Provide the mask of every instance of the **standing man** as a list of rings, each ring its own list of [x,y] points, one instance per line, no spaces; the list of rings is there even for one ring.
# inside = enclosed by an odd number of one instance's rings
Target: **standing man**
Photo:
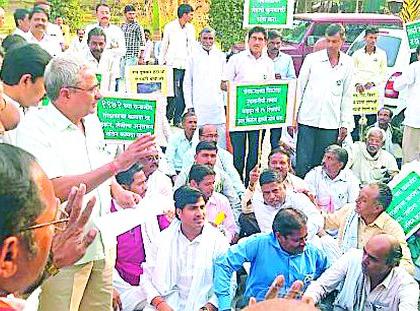
[[[47,66],[45,72],[45,83],[48,96],[52,103],[43,109],[35,111],[27,116],[17,130],[18,146],[33,154],[52,182],[55,194],[64,203],[73,187],[82,183],[86,184],[88,194],[86,199],[96,195],[96,201],[88,228],[93,228],[93,221],[109,211],[112,196],[121,207],[135,206],[138,195],[125,190],[112,177],[127,169],[142,158],[148,156],[148,148],[153,145],[153,137],[147,135],[138,139],[116,158],[112,160],[106,152],[101,127],[96,115],[97,101],[101,98],[95,73],[88,66],[68,58],[56,57]],[[83,257],[75,265],[62,269],[58,273],[43,284],[39,304],[40,311],[57,310],[57,305],[64,310],[86,310],[109,311],[111,307],[112,293],[112,268],[114,264],[115,243],[104,240],[101,234],[97,234],[96,238]]]
[[[378,28],[371,26],[366,27],[364,39],[366,44],[362,49],[356,50],[352,57],[354,62],[355,69],[354,84],[357,92],[362,93],[366,90],[375,89],[379,91],[379,104],[381,105],[383,98],[383,88],[385,83],[387,66],[387,55],[385,51],[376,46],[379,31]],[[360,139],[359,124],[360,116],[355,116],[355,127],[352,133],[353,140],[356,141]],[[375,114],[366,115],[368,122],[368,126],[374,123],[376,118]]]
[[[115,59],[119,66],[121,59],[126,53],[125,39],[124,34],[120,27],[111,24],[110,21],[111,18],[110,13],[110,9],[108,5],[104,3],[101,3],[96,6],[96,13],[97,23],[86,26],[86,34],[88,34],[91,29],[98,27],[102,29],[105,33],[107,40],[105,48],[110,51]],[[87,42],[87,38],[85,35],[85,42]]]
[[[27,31],[28,33],[30,27],[29,12],[25,9],[16,9],[13,15],[16,27],[15,31],[12,33],[15,35],[19,35],[24,38],[26,37]]]
[[[347,136],[347,132],[352,129],[353,125],[352,105],[353,107],[352,90],[353,61],[349,56],[340,51],[345,39],[345,31],[342,25],[332,23],[326,30],[327,49],[310,54],[306,57],[299,75],[298,86],[298,98],[299,104],[297,120],[298,125],[297,154],[296,172],[298,176],[303,178],[310,169],[320,164],[326,147],[337,142],[337,139],[341,141]]]
[[[34,43],[38,44],[52,56],[56,56],[62,54],[62,49],[60,45],[58,40],[48,34],[46,30],[49,16],[47,12],[42,9],[42,8],[35,6],[31,12],[29,16],[30,22],[30,29],[26,35],[25,39],[30,43]]]
[[[212,28],[204,28],[200,33],[200,46],[194,47],[192,55],[188,59],[185,73],[184,86],[185,103],[188,110],[192,110],[196,113],[199,127],[208,124],[216,125],[217,129],[218,137],[226,137],[226,121],[224,105],[223,93],[220,87],[223,72],[223,68],[226,63],[224,54],[214,46],[215,32]],[[225,148],[225,142],[220,148]]]
[[[195,31],[193,25],[190,23],[193,18],[193,8],[188,4],[182,4],[178,7],[177,14],[178,18],[167,24],[164,29],[162,41],[160,45],[160,51],[158,61],[160,65],[167,65],[173,67],[174,85],[174,97],[168,98],[167,116],[169,123],[173,118],[173,124],[180,127],[181,121],[181,117],[184,111],[185,107],[183,88],[183,84],[187,59],[190,55],[195,41]]]
[[[121,27],[125,37],[126,53],[123,58],[121,64],[121,76],[125,78],[125,67],[128,66],[140,64],[144,64],[144,50],[146,41],[144,31],[142,27],[137,23],[136,18],[136,11],[134,5],[125,5],[124,12],[125,22]]]
[[[282,44],[281,36],[279,32],[275,30],[269,30],[268,33],[268,41],[267,48],[268,56],[273,60],[274,64],[275,78],[278,79],[287,80],[296,79],[296,75],[293,63],[291,56],[284,53],[280,52],[280,48]],[[270,129],[270,139],[271,149],[278,148],[282,132],[282,128],[274,129]]]
[[[244,82],[251,83],[256,83],[274,80],[275,76],[273,62],[263,51],[267,43],[267,33],[265,29],[261,27],[253,27],[248,34],[248,44],[249,48],[230,57],[224,72],[221,86],[222,90],[227,91],[227,82],[240,83]],[[243,131],[231,132],[230,136],[233,149],[234,161],[235,166],[238,171],[240,176],[244,178],[245,159],[246,159],[245,178],[245,184],[247,187],[249,173],[257,164],[260,145],[258,129],[253,131]],[[248,140],[248,153],[246,158],[246,143]]]
[[[394,88],[399,91],[408,86],[408,91],[407,108],[405,112],[404,128],[404,132],[402,144],[403,150],[403,162],[407,163],[420,158],[420,108],[418,102],[420,95],[420,45],[416,48],[417,61],[411,64],[406,72],[404,72],[402,76],[397,79],[394,84]]]
[[[72,53],[77,54],[81,53],[86,47],[83,41],[83,39],[85,35],[85,30],[81,28],[76,30],[76,36],[71,42],[68,51]]]

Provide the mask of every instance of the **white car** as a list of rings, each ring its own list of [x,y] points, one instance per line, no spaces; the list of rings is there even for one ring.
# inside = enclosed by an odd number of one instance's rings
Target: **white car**
[[[406,107],[406,90],[398,92],[393,89],[393,85],[395,78],[401,75],[403,71],[407,69],[410,62],[411,53],[409,47],[408,39],[405,30],[401,29],[394,29],[380,28],[377,41],[377,46],[386,52],[387,56],[387,76],[388,78],[384,88],[384,106],[394,109],[394,114],[397,114]],[[365,46],[364,36],[365,34],[363,31],[355,40],[349,48],[347,54],[351,56],[355,51]]]

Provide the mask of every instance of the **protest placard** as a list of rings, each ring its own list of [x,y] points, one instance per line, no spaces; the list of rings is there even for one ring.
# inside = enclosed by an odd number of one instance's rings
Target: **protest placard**
[[[248,28],[256,26],[261,26],[267,28],[291,28],[293,21],[294,0],[245,0],[244,7],[244,12],[243,27]]]
[[[353,95],[353,115],[372,114],[376,114],[379,108],[379,94],[377,89],[375,90],[369,90],[362,93],[356,92]]]
[[[101,122],[104,134],[106,140],[117,142],[126,142],[134,140],[145,133],[149,133],[153,134],[155,130],[157,100],[153,96],[147,95],[137,95],[123,97],[119,94],[114,95],[110,94],[98,101],[97,111],[100,122]]]
[[[170,66],[148,65],[137,65],[135,66],[127,66],[126,71],[126,88],[128,93],[133,94],[148,94],[156,92],[160,92],[165,96],[174,96],[173,77],[173,70]]]
[[[420,19],[416,21],[410,22],[405,24],[405,27],[408,39],[409,45],[410,50],[414,52],[416,49],[420,44]]]
[[[420,164],[417,160],[404,166],[400,173],[389,183],[390,188],[392,189],[393,199],[386,212],[401,225],[407,238],[416,232],[420,227]]]
[[[280,80],[275,82],[268,82],[257,84],[248,84],[242,83],[229,85],[229,101],[228,105],[229,117],[229,131],[235,131],[256,130],[268,128],[278,128],[284,125],[291,125],[293,118],[293,112],[295,101],[295,94],[296,84],[295,80],[282,81]]]

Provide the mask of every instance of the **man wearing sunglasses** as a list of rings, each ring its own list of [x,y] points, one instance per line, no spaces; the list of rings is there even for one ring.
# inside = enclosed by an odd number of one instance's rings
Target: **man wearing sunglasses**
[[[95,195],[97,199],[87,230],[93,227],[93,221],[108,212],[110,208],[111,196],[122,206],[127,207],[134,206],[139,199],[138,195],[123,189],[115,180],[114,176],[130,167],[142,158],[150,155],[148,148],[154,145],[154,137],[149,135],[142,136],[135,141],[122,153],[113,160],[106,151],[102,129],[96,114],[97,102],[101,97],[95,72],[87,65],[66,57],[56,57],[47,65],[45,73],[45,83],[48,96],[53,103],[44,108],[29,114],[17,131],[18,145],[35,155],[39,163],[53,184],[56,196],[64,203],[72,187],[81,183],[86,184],[88,198]],[[104,239],[99,233],[92,244],[87,250],[85,256],[74,265],[63,269],[56,275],[43,283],[39,310],[54,310],[61,305],[63,310],[87,310],[110,311],[112,296],[112,268],[114,264],[115,243]]]
[[[91,214],[94,204],[94,198],[89,202],[83,212],[81,212],[83,196],[86,190],[85,184],[78,187],[73,187],[69,195],[67,208],[70,212],[70,216],[59,210],[52,183],[47,177],[33,156],[23,150],[7,144],[0,144],[0,288],[0,310],[15,310],[15,306],[24,303],[16,299],[5,296],[11,293],[28,294],[39,285],[48,274],[53,274],[59,269],[71,265],[82,257],[96,235],[96,231],[92,229],[85,234],[83,230]],[[43,273],[51,249],[47,273]]]

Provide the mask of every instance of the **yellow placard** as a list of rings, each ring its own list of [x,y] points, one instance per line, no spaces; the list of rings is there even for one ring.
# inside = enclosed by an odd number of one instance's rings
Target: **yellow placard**
[[[353,95],[353,115],[372,114],[376,114],[378,110],[379,106],[379,95],[378,90],[371,90],[367,91],[362,92],[364,93],[355,92]]]
[[[127,66],[126,71],[126,82],[127,92],[133,94],[141,94],[159,92],[166,96],[174,96],[173,79],[173,70],[170,66],[150,65],[138,65],[134,66]]]

